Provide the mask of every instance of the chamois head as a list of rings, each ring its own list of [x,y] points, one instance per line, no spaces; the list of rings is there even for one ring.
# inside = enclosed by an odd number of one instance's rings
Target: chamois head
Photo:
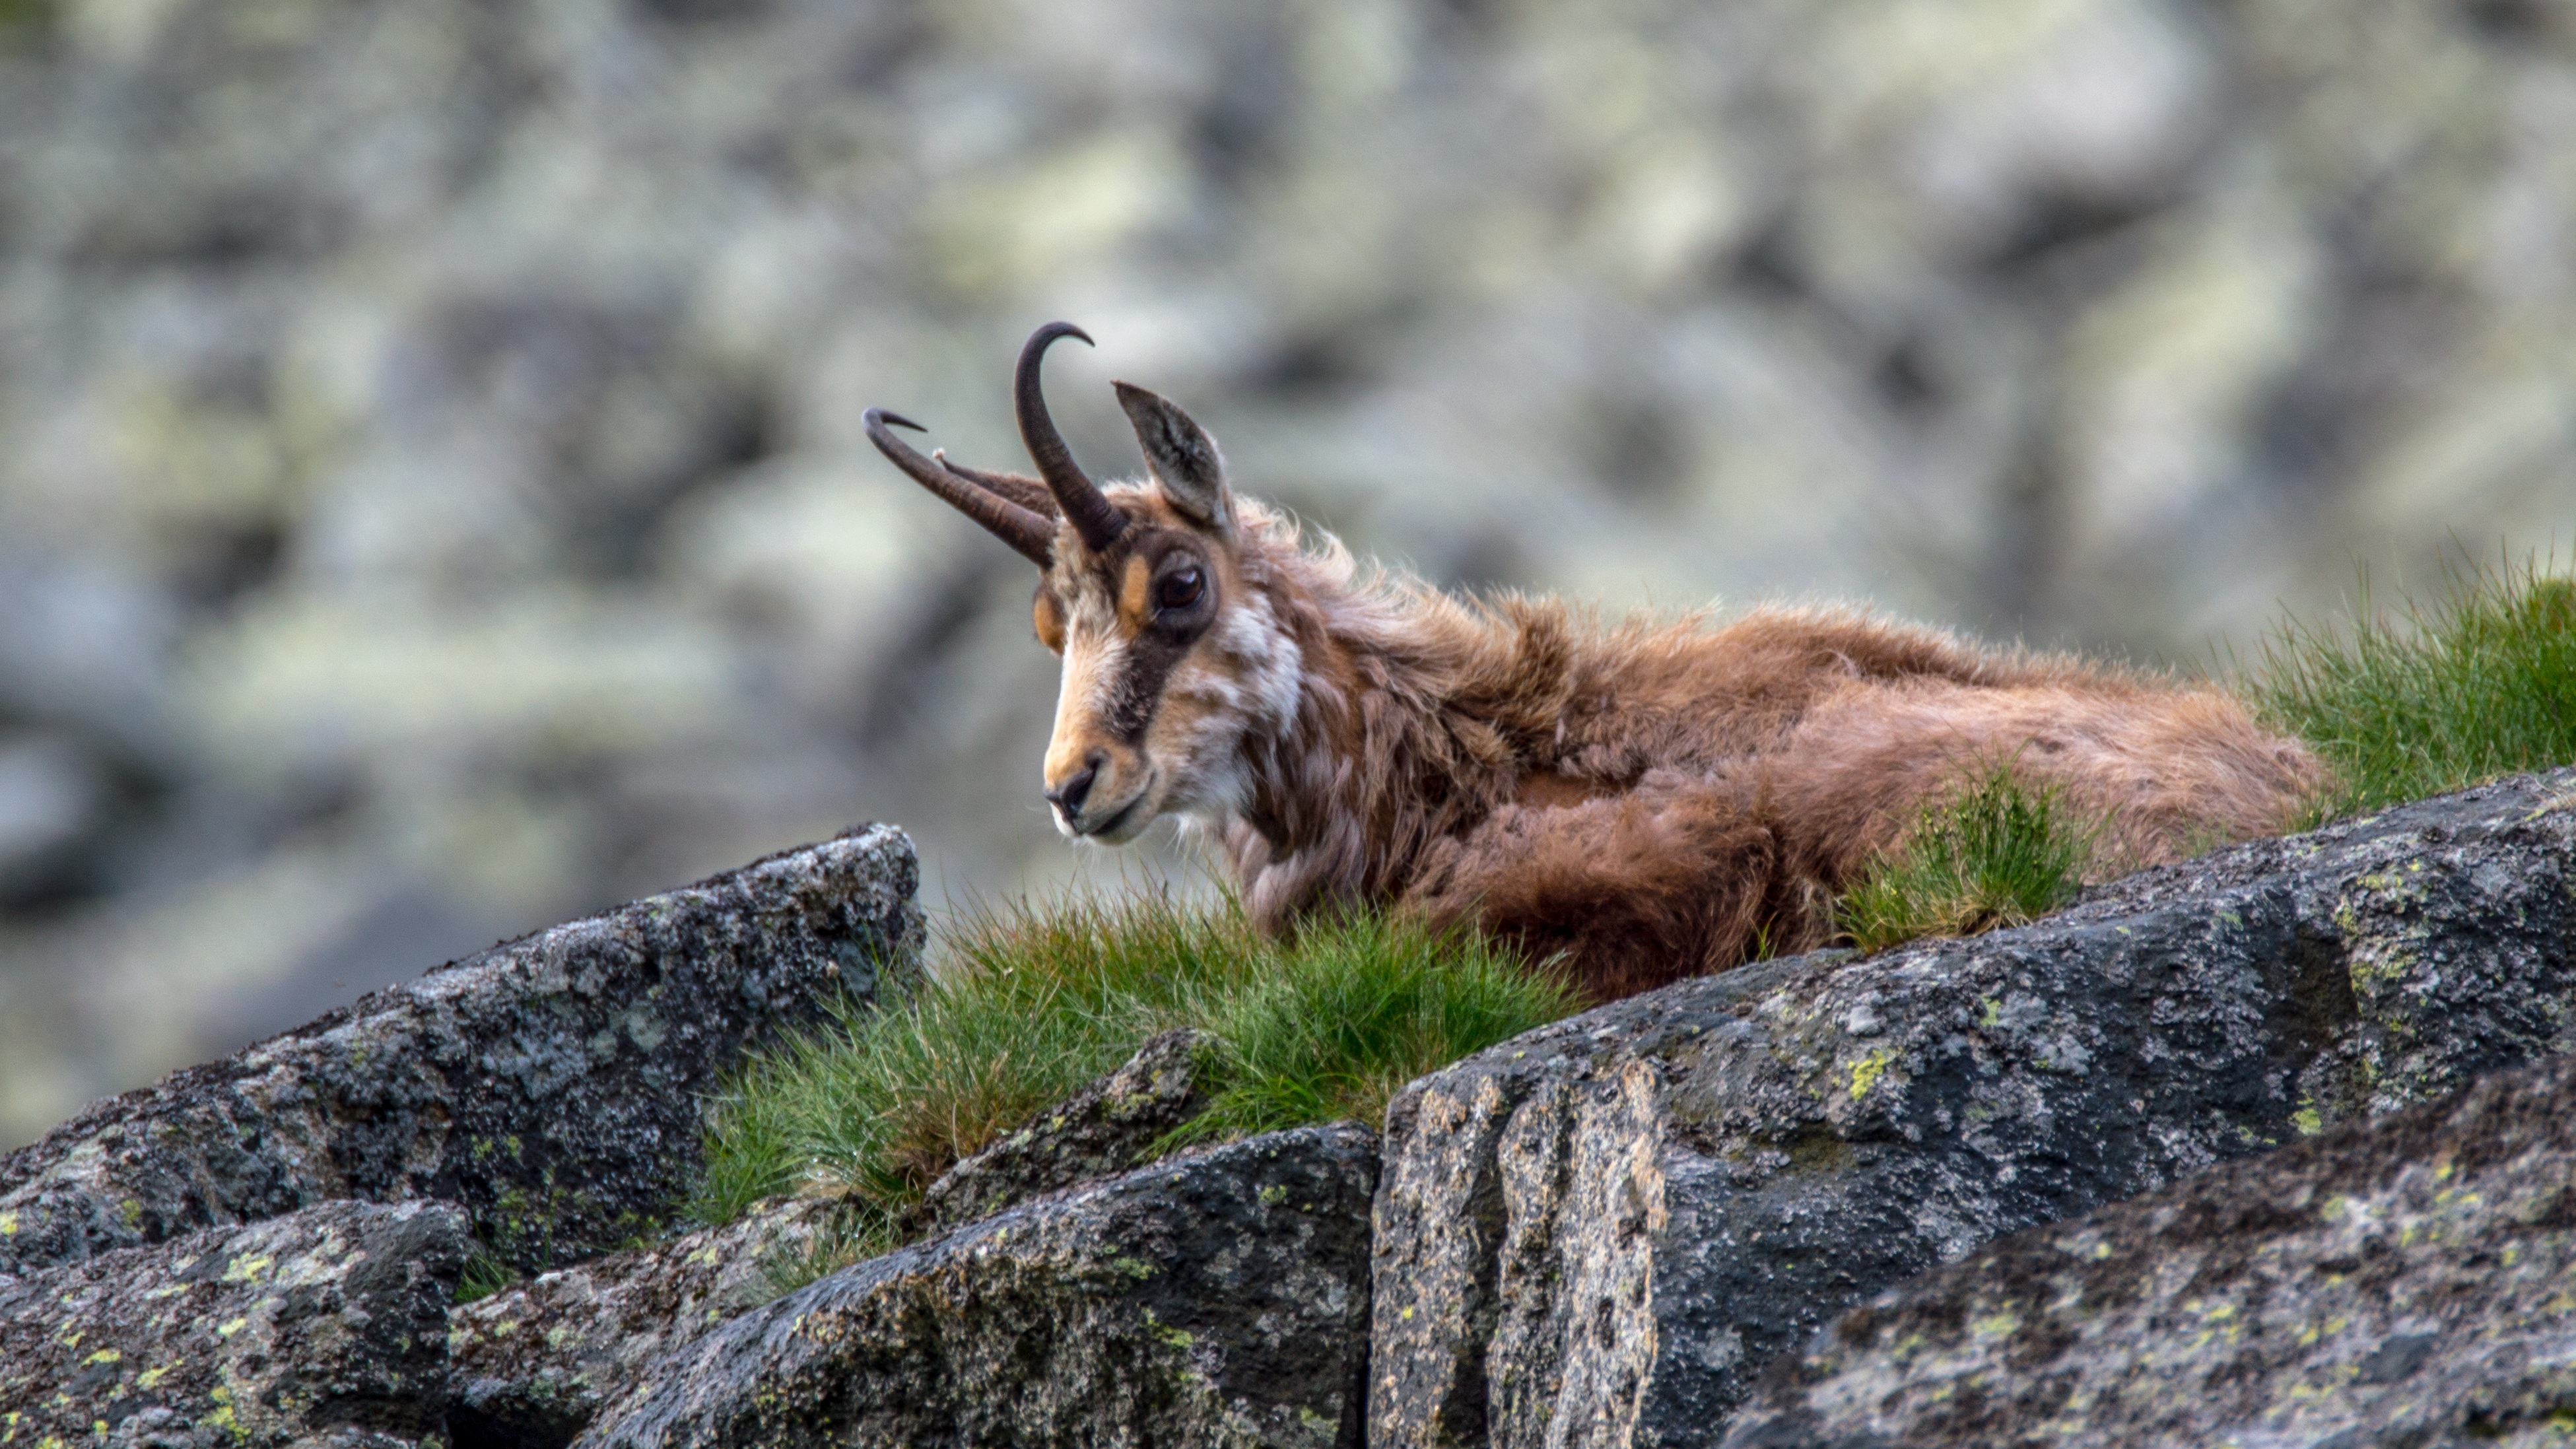
[[[1019,354],[1014,393],[1018,425],[1039,477],[984,472],[918,453],[888,430],[919,425],[876,408],[864,415],[869,439],[896,465],[1041,568],[1033,610],[1037,637],[1063,659],[1059,701],[1044,770],[1044,795],[1066,837],[1124,844],[1160,815],[1178,813],[1212,821],[1243,804],[1246,737],[1282,726],[1295,706],[1297,648],[1260,593],[1246,587],[1235,504],[1215,443],[1178,405],[1121,381],[1115,391],[1144,449],[1146,480],[1101,488],[1083,473],[1051,421],[1039,386],[1043,352],[1059,337],[1091,338],[1061,321],[1036,330]]]

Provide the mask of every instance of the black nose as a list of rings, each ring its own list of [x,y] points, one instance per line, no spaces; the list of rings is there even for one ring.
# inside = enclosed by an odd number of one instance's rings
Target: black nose
[[[1061,785],[1044,793],[1045,798],[1058,808],[1069,821],[1078,818],[1085,800],[1097,777],[1102,757],[1095,753],[1086,759],[1084,767]]]

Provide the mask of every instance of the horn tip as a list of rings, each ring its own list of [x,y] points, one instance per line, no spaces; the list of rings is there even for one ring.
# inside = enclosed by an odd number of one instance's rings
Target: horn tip
[[[863,426],[871,428],[888,425],[926,433],[926,428],[904,416],[882,408],[870,408],[863,413]]]

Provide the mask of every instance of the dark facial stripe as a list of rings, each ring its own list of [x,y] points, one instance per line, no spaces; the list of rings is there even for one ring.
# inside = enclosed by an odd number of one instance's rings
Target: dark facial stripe
[[[1170,676],[1214,619],[1219,602],[1213,570],[1207,571],[1204,602],[1193,611],[1187,628],[1175,629],[1158,622],[1152,613],[1153,579],[1159,575],[1167,550],[1158,550],[1145,589],[1147,615],[1128,643],[1123,671],[1111,690],[1103,724],[1121,743],[1138,747],[1154,721]],[[1124,557],[1104,560],[1110,579],[1122,579],[1127,565]]]
[[[1169,676],[1189,651],[1198,631],[1187,638],[1176,638],[1150,626],[1130,642],[1123,671],[1104,723],[1117,739],[1131,746],[1140,745],[1158,711]]]

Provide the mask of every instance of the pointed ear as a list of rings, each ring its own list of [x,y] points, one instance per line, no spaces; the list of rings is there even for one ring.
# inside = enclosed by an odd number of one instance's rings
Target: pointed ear
[[[1131,420],[1153,478],[1166,499],[1183,514],[1222,536],[1232,535],[1233,514],[1223,461],[1214,442],[1181,408],[1161,396],[1121,381],[1115,384],[1118,399]]]

